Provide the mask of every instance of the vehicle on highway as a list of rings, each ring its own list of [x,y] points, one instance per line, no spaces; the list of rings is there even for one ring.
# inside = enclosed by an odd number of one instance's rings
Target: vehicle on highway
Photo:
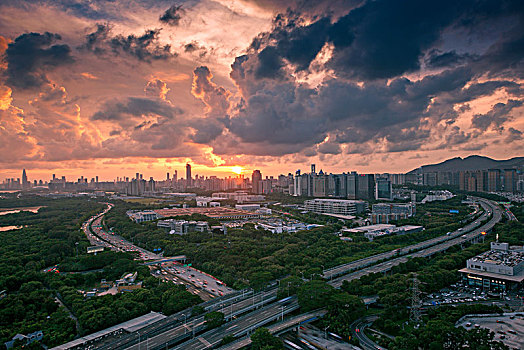
[[[302,348],[290,341],[286,339],[284,341],[285,345],[286,344],[290,347],[294,349],[296,349],[301,350]]]
[[[292,302],[290,301],[294,298],[291,296],[289,297],[287,297],[278,301],[277,303],[280,303],[278,304],[284,305],[290,302]]]

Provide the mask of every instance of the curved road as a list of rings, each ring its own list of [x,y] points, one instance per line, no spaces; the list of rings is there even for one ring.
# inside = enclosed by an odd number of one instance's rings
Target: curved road
[[[478,227],[481,221],[488,218],[489,214],[487,209],[488,205],[486,202],[483,206],[485,211],[482,215],[473,222],[468,224],[461,229],[453,232],[449,235],[444,235],[408,246],[401,248],[398,252],[394,250],[378,254],[341,265],[325,270],[322,277],[330,280],[336,277],[358,269],[372,265],[382,260],[393,258],[400,252],[401,255],[422,249],[450,240]],[[483,201],[479,200],[482,206]]]
[[[449,236],[443,236],[448,239],[442,243],[435,245],[429,247],[407,255],[389,260],[354,272],[337,278],[328,283],[337,288],[341,287],[343,281],[351,281],[372,273],[385,272],[389,271],[393,267],[403,263],[407,262],[409,258],[422,257],[430,257],[435,254],[446,250],[455,245],[459,245],[466,242],[470,242],[478,240],[485,232],[489,232],[502,217],[502,212],[498,206],[487,200],[479,199],[479,201],[485,210],[485,213],[476,221],[481,221],[491,213],[493,213],[492,217],[488,222],[473,230],[464,234],[464,231],[457,231]],[[414,245],[404,248],[413,250]],[[466,231],[468,226],[473,224],[469,224],[463,229]],[[375,258],[378,261],[385,258]]]

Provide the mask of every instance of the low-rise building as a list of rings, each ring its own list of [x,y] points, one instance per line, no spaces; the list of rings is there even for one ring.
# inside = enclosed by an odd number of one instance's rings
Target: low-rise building
[[[41,330],[25,335],[21,334],[17,334],[9,341],[4,343],[6,348],[6,349],[10,349],[14,347],[16,341],[18,341],[25,345],[21,347],[27,346],[35,341],[41,341],[43,338],[43,333]]]
[[[162,220],[158,221],[157,226],[165,229],[168,233],[172,234],[176,234],[183,235],[192,232],[209,232],[209,224],[205,221],[193,221],[170,219]]]
[[[151,210],[145,210],[141,211],[131,210],[126,213],[130,219],[138,223],[155,220],[159,218],[158,214],[155,211]]]
[[[390,222],[388,221],[395,220],[404,219],[413,216],[416,212],[416,207],[414,203],[399,204],[387,203],[381,203],[372,205],[372,224],[386,224]]]
[[[250,211],[256,211],[261,208],[260,204],[236,204],[235,207],[236,209]]]
[[[220,199],[229,200],[234,200],[239,203],[252,202],[259,202],[265,200],[265,196],[257,194],[253,195],[247,192],[243,191],[238,191],[234,192],[220,192],[211,194],[214,200],[222,200]]]
[[[307,211],[311,211],[316,213],[325,214],[323,213],[332,214],[336,214],[348,216],[362,213],[366,211],[368,207],[368,203],[366,201],[354,200],[332,199],[315,199],[311,200],[306,200],[304,204]]]
[[[500,291],[504,291],[519,287],[521,287],[524,280],[524,247],[520,246],[510,247],[508,243],[491,242],[490,250],[467,260],[466,268],[459,270],[462,275],[463,281],[468,285],[474,287],[479,287],[487,290]]]
[[[425,203],[435,201],[442,201],[450,199],[454,197],[455,195],[449,191],[445,190],[441,190],[443,191],[431,191],[430,194],[426,195],[426,197],[422,199],[421,203]]]

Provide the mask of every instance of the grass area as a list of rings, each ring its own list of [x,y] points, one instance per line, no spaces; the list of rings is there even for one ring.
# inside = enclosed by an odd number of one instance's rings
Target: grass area
[[[124,199],[125,202],[132,203],[136,203],[146,205],[154,205],[159,204],[164,202],[165,201],[155,198],[131,198],[129,199]]]

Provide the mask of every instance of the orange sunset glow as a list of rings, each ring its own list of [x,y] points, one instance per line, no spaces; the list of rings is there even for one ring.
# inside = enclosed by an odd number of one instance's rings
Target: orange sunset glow
[[[98,176],[108,181],[140,171],[147,177],[163,177],[166,172],[182,172],[186,163],[191,163],[195,174],[220,177],[230,174],[249,174],[258,168],[266,175],[289,174],[315,163],[331,172],[405,172],[426,164],[476,154],[499,159],[521,156],[524,144],[521,40],[523,24],[511,2],[488,13],[471,5],[442,5],[442,11],[432,14],[420,3],[320,1],[316,2],[290,1],[206,0],[176,3],[169,1],[82,2],[78,1],[2,2],[0,14],[0,180],[18,177],[24,167],[35,178],[50,179],[52,174],[76,178]],[[392,15],[389,27],[380,19],[384,14],[408,12],[410,16]]]

